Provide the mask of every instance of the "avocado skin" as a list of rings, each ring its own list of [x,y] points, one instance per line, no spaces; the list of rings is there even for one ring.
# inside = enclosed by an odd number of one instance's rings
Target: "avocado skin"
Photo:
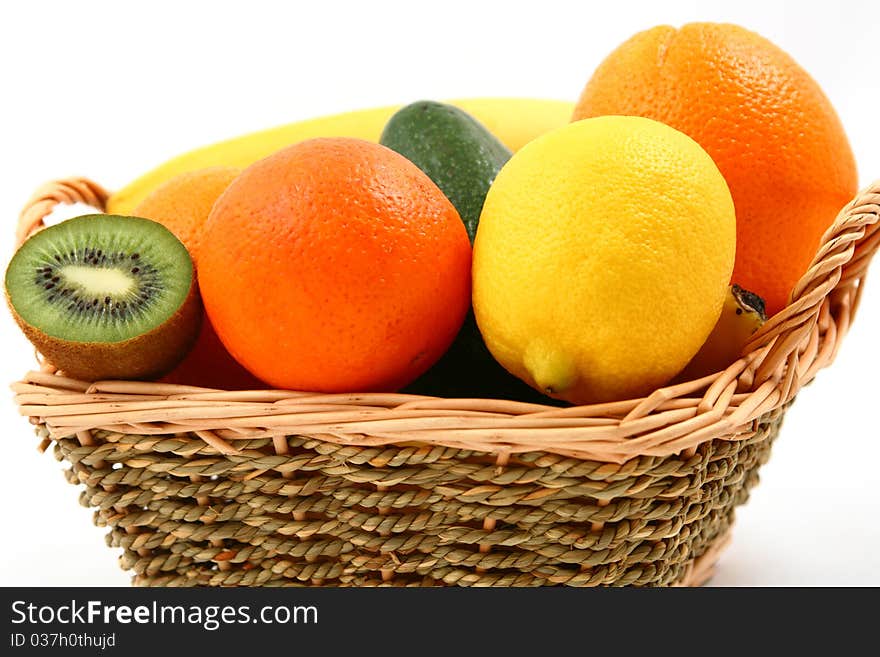
[[[457,210],[467,230],[469,239],[473,243],[485,197],[498,172],[511,156],[511,151],[469,114],[453,106],[433,101],[418,101],[402,108],[391,117],[382,132],[380,143],[403,155],[421,169],[443,192]]]

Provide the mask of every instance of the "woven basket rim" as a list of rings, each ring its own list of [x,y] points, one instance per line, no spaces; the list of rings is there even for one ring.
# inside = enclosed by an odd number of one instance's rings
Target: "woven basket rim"
[[[398,393],[327,394],[277,390],[230,391],[139,381],[80,381],[62,376],[47,362],[12,386],[20,413],[45,426],[51,439],[76,435],[82,444],[92,444],[90,431],[149,435],[193,432],[223,454],[237,454],[237,440],[272,437],[280,454],[287,445],[282,436],[298,434],[350,446],[424,444],[496,454],[500,465],[512,454],[535,451],[619,464],[638,457],[661,457],[690,452],[711,439],[743,440],[753,435],[757,418],[781,408],[834,359],[858,307],[868,266],[880,243],[880,183],[870,184],[843,208],[824,235],[810,267],[793,290],[790,303],[759,330],[744,348],[742,357],[722,372],[656,390],[644,398],[566,408],[494,399],[449,399]],[[85,203],[103,212],[109,195],[103,187],[83,177],[49,182],[37,191],[21,213],[16,233],[17,245],[44,226],[44,219],[61,203]]]

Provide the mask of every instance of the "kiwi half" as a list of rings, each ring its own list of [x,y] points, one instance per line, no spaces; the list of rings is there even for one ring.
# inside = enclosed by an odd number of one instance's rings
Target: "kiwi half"
[[[152,378],[169,372],[193,346],[201,323],[201,307],[192,260],[183,244],[161,224],[146,219],[111,215],[82,215],[37,232],[24,243],[11,260],[5,275],[7,301],[18,324],[37,350],[66,375],[83,380]]]

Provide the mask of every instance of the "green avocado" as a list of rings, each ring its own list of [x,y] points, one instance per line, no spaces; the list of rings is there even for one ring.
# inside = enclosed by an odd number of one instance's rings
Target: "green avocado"
[[[443,192],[457,210],[473,243],[482,207],[487,193],[498,172],[511,156],[512,152],[480,123],[468,114],[454,106],[432,101],[420,101],[405,106],[391,117],[382,132],[380,143],[403,155],[421,169]]]
[[[380,143],[403,155],[421,169],[443,192],[457,210],[473,243],[485,197],[498,172],[511,156],[511,152],[481,124],[468,114],[453,106],[431,101],[419,101],[404,107],[391,117],[382,132]],[[505,399],[555,405],[560,403],[543,395],[507,372],[493,357],[483,341],[471,310],[452,346],[433,367],[404,391],[408,393],[461,398],[473,397]]]

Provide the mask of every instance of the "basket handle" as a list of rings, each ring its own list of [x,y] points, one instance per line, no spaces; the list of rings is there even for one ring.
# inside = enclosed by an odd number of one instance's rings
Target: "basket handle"
[[[109,194],[103,187],[86,178],[78,177],[73,177],[49,182],[41,186],[27,202],[19,217],[16,232],[16,247],[20,246],[28,237],[44,227],[44,220],[54,209],[59,204],[84,203],[104,213]]]
[[[858,306],[868,265],[880,245],[880,179],[860,192],[841,211],[821,239],[819,248],[807,271],[792,290],[790,303],[765,323],[744,348],[743,354],[766,350],[753,361],[754,375],[752,390],[781,373],[783,362],[795,360],[801,350],[807,350],[815,362],[807,364],[799,363],[797,369],[799,373],[795,388],[805,385],[819,369],[832,360]],[[814,331],[823,331],[827,341],[823,349],[807,349]]]

